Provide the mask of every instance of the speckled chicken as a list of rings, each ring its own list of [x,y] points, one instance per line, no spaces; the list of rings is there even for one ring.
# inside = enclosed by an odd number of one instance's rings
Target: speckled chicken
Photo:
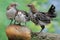
[[[52,4],[48,12],[43,12],[37,11],[37,8],[36,10],[33,4],[28,4],[28,8],[29,7],[31,12],[29,13],[30,19],[34,24],[39,25],[40,25],[42,29],[41,30],[40,32],[42,32],[45,27],[45,25],[50,23],[52,21],[50,20],[56,17],[55,10],[55,6],[53,5]]]

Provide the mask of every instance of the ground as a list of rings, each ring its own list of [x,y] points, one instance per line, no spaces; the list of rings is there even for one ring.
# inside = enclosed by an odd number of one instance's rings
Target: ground
[[[46,33],[43,32],[38,35],[40,36],[33,37],[32,40],[60,40],[60,34],[58,34]]]

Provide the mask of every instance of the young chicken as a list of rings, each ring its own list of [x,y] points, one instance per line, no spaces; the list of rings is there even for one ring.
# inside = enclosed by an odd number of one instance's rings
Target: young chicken
[[[6,15],[9,20],[11,20],[10,25],[17,14],[17,9],[16,8],[17,4],[15,3],[11,3],[7,8]]]
[[[52,5],[48,12],[41,12],[36,10],[33,4],[29,4],[28,6],[30,9],[31,10],[30,15],[30,19],[34,24],[39,25],[40,25],[42,29],[41,30],[40,32],[42,32],[45,27],[45,25],[49,24],[51,22],[51,18],[55,18],[56,14],[55,16],[54,13],[55,7]]]
[[[25,23],[25,25],[28,20],[29,22],[28,14],[27,16],[28,13],[24,11],[19,10],[17,16],[16,14],[15,21],[18,22],[21,26],[21,23]]]

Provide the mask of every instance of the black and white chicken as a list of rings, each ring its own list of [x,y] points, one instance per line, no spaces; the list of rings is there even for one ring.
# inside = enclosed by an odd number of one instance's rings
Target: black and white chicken
[[[30,19],[34,24],[39,25],[40,25],[42,29],[41,30],[40,32],[42,32],[45,27],[45,25],[49,24],[51,22],[51,18],[52,19],[56,17],[55,10],[55,6],[53,5],[52,4],[48,12],[43,12],[37,11],[33,4],[28,4],[28,8],[29,7],[31,12],[29,13],[30,17]]]

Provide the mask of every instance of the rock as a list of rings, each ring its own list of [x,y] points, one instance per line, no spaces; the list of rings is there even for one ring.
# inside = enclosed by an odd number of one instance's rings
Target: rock
[[[9,40],[30,40],[31,38],[31,32],[28,28],[24,26],[14,25],[10,25],[6,28],[6,32],[8,39]]]

